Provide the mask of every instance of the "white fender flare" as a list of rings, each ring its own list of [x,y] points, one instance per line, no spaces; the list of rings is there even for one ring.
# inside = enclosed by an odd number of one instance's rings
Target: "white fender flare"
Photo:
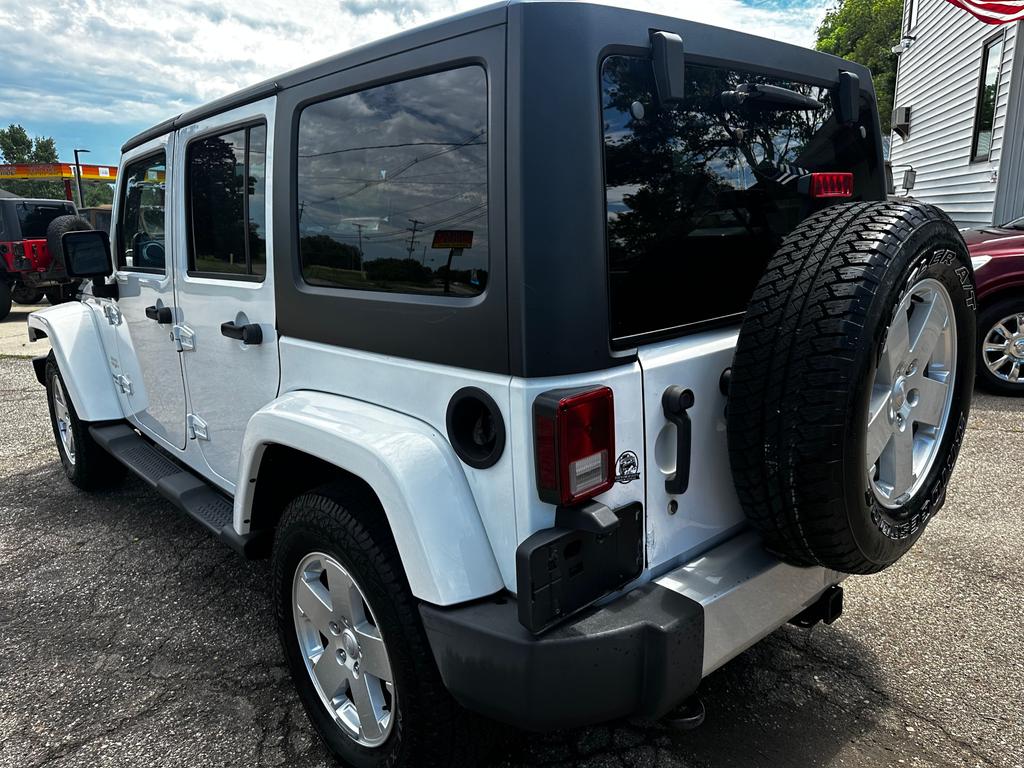
[[[28,317],[28,337],[33,342],[45,336],[49,341],[70,397],[80,420],[87,422],[93,422],[124,419],[124,413],[114,389],[112,377],[93,310],[81,302],[73,301],[34,311]]]
[[[250,417],[244,438],[234,511],[236,531],[248,533],[255,483],[264,450],[270,444],[282,445],[322,459],[362,479],[375,491],[387,516],[413,594],[423,601],[444,606],[491,595],[503,589],[503,582],[464,471],[447,440],[428,424],[406,415],[354,399],[319,392],[299,391],[283,395]]]

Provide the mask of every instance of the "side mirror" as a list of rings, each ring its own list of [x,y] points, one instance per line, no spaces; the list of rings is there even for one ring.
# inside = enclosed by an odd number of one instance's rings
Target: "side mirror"
[[[109,236],[105,232],[96,230],[66,232],[62,237],[61,243],[65,267],[69,277],[81,278],[104,277],[113,272]]]

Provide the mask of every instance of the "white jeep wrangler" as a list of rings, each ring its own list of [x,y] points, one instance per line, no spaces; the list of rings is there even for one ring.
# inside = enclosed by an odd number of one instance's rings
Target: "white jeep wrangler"
[[[34,362],[48,393],[57,447],[68,478],[82,489],[113,484],[126,468],[245,557],[271,556],[278,631],[297,689],[315,727],[339,759],[355,767],[457,761],[466,708],[530,730],[569,727],[630,715],[659,718],[692,698],[702,678],[787,621],[809,624],[839,616],[844,575],[880,571],[908,552],[940,507],[966,425],[974,370],[974,290],[967,250],[949,218],[925,205],[886,202],[877,109],[869,73],[858,65],[797,47],[666,17],[576,2],[514,2],[484,8],[314,64],[164,122],[124,144],[112,232],[68,231],[61,246],[69,275],[92,280],[81,300],[31,314],[28,334],[49,339],[53,353]]]

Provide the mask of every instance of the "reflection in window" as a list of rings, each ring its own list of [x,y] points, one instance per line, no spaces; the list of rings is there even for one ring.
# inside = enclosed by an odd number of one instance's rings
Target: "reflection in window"
[[[313,285],[424,294],[472,296],[485,290],[488,272],[487,167],[487,98],[485,73],[477,66],[423,76],[335,98],[306,108],[300,116],[297,158],[299,247],[303,278]]]
[[[118,267],[143,271],[163,273],[165,266],[164,229],[165,219],[165,156],[162,152],[158,155],[130,162],[122,171],[122,199],[119,216],[118,239]]]
[[[860,126],[839,125],[833,115],[832,97],[827,89],[747,72],[688,64],[685,101],[667,108],[658,103],[650,59],[611,55],[604,63],[602,73],[611,326],[614,340],[732,317],[743,312],[770,256],[783,238],[812,210],[809,199],[798,192],[797,178],[811,171],[854,171],[857,195],[878,175],[871,128],[862,137]],[[745,84],[781,86],[818,101],[818,108],[795,109],[727,107],[722,95]],[[871,125],[871,111],[865,104],[861,111],[862,124]]]
[[[266,126],[259,125],[197,140],[190,144],[188,150],[190,217],[190,271],[201,274],[264,275],[266,270],[265,220],[265,174]]]
[[[972,148],[972,160],[984,160],[990,158],[1002,51],[1003,38],[999,37],[985,45],[982,62],[982,77],[979,90]]]

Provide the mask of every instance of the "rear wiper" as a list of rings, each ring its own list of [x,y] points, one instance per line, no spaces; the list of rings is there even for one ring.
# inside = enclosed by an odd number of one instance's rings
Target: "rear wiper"
[[[743,107],[769,110],[774,111],[803,110],[820,110],[824,106],[821,102],[792,90],[776,86],[744,83],[732,91],[724,91],[721,95],[721,103],[726,109]]]

